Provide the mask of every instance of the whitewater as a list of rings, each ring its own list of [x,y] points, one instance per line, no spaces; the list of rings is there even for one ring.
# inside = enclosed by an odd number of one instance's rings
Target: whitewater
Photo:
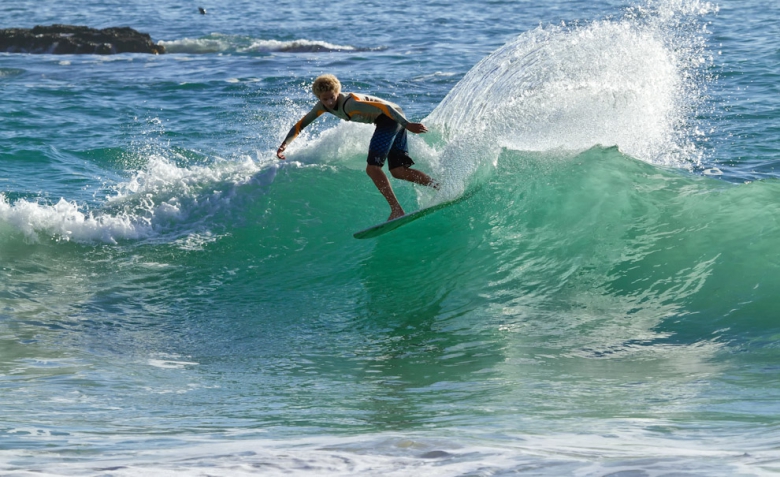
[[[479,4],[402,1],[391,7],[346,1],[324,10],[319,4],[238,2],[192,6],[94,0],[77,7],[22,0],[0,15],[7,27],[59,23],[135,27],[166,47],[168,55],[0,55],[0,323],[0,472],[4,475],[527,475],[572,476],[773,475],[780,471],[777,292],[780,287],[777,85],[776,47],[769,39],[780,27],[778,6],[757,0],[735,3],[688,0],[531,4],[501,0]],[[287,162],[273,154],[290,127],[312,107],[311,80],[326,71],[338,75],[346,90],[376,95],[400,104],[410,119],[425,123],[430,133],[410,136],[410,152],[418,166],[442,183],[439,191],[394,181],[393,186],[406,211],[465,196],[469,198],[374,240],[354,241],[352,233],[387,218],[387,205],[363,172],[372,126],[322,117],[289,146]]]

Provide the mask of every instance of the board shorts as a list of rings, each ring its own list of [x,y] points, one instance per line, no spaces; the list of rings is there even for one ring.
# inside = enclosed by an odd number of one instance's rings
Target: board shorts
[[[367,164],[382,167],[387,159],[389,162],[389,170],[399,167],[409,167],[415,163],[408,155],[407,135],[406,130],[402,125],[386,115],[382,114],[375,121],[376,128],[370,142]]]

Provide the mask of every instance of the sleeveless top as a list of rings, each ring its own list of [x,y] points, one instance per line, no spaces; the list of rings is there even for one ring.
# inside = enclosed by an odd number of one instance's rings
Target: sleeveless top
[[[300,134],[302,130],[323,114],[327,112],[343,120],[365,123],[374,123],[379,116],[384,114],[405,127],[410,123],[404,115],[402,109],[394,103],[369,95],[353,93],[339,93],[335,109],[329,109],[320,101],[300,120],[293,126],[283,141],[283,145],[287,145]]]

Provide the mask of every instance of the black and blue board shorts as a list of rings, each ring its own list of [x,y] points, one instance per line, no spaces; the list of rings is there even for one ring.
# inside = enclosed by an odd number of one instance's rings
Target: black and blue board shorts
[[[369,145],[368,164],[382,167],[389,158],[389,170],[399,167],[409,167],[415,163],[408,155],[407,134],[406,130],[402,125],[386,115],[383,114],[378,116],[375,122],[376,128]]]

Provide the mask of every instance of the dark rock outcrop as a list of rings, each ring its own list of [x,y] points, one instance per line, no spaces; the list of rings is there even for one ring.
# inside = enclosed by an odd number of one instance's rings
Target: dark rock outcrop
[[[129,27],[114,27],[102,29],[95,29],[84,26],[62,25],[56,24],[49,26],[37,26],[31,29],[12,28],[8,29],[0,29],[0,51],[15,53],[61,54],[94,54],[141,53],[160,54],[165,53],[165,48],[152,42],[150,35],[139,32]]]

